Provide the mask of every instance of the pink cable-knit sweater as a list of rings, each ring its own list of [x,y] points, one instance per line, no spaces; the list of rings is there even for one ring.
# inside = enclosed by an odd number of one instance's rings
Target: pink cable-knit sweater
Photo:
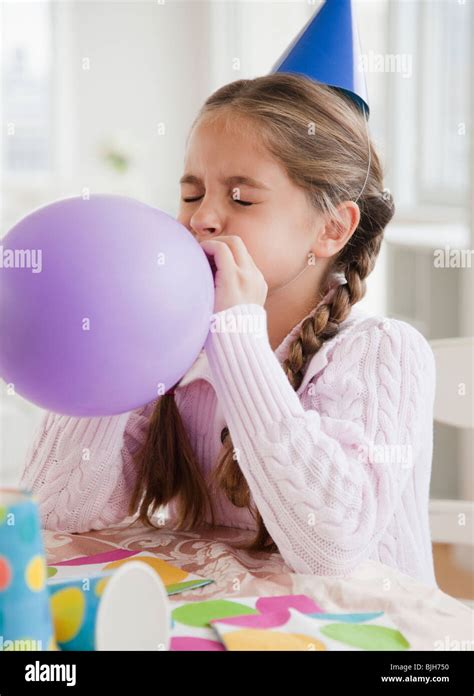
[[[261,305],[241,304],[213,315],[235,329],[210,333],[198,358],[176,388],[175,397],[196,454],[206,476],[214,465],[221,446],[220,433],[228,425],[240,466],[268,530],[289,567],[299,573],[345,576],[364,559],[375,559],[436,587],[429,528],[428,505],[433,441],[432,420],[435,380],[434,358],[428,343],[418,331],[403,321],[369,316],[355,305],[334,338],[330,340],[310,359],[300,388],[295,393],[281,367],[289,346],[301,326],[302,319],[273,352],[268,338],[265,309]],[[20,484],[36,493],[44,528],[74,532],[105,528],[126,518],[128,503],[136,475],[131,457],[144,440],[155,401],[126,414],[99,418],[76,418],[47,413],[30,446]],[[236,508],[222,494],[215,500],[217,524],[256,529],[249,510]],[[175,510],[173,500],[166,509],[172,521]]]

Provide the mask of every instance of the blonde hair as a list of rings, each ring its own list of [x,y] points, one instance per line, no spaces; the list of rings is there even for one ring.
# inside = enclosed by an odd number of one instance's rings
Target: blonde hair
[[[302,381],[307,363],[326,341],[337,334],[339,326],[349,314],[351,306],[361,300],[366,290],[366,279],[373,268],[381,245],[384,229],[394,214],[394,202],[388,190],[383,188],[383,172],[378,156],[369,140],[365,117],[344,92],[295,74],[277,73],[253,79],[235,81],[220,88],[206,100],[193,124],[224,117],[224,123],[258,135],[259,141],[285,169],[289,178],[304,191],[315,210],[338,218],[337,204],[356,199],[360,210],[359,224],[349,240],[332,261],[330,272],[343,272],[348,282],[336,288],[330,300],[320,304],[314,313],[303,322],[298,335],[291,343],[283,368],[292,387],[297,390]],[[168,393],[158,400],[150,420],[146,441],[135,457],[138,476],[128,512],[133,515],[139,506],[139,520],[153,527],[152,517],[156,510],[176,496],[178,516],[176,529],[189,529],[206,524],[207,510],[214,526],[215,518],[211,496],[192,448],[173,395]],[[250,489],[234,455],[234,448],[228,428],[224,428],[221,437],[223,446],[211,479],[212,484],[221,489],[233,505],[240,507],[248,507],[257,524],[257,534],[250,544],[239,546],[250,551],[277,550],[258,510],[252,506]]]

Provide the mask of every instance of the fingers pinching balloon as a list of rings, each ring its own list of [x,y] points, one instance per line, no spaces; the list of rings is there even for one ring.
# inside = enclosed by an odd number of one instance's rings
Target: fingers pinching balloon
[[[19,394],[45,409],[65,415],[84,417],[112,415],[135,409],[155,399],[181,379],[196,359],[206,340],[214,304],[214,288],[212,272],[204,251],[186,228],[162,211],[128,197],[109,195],[92,195],[88,200],[81,197],[67,198],[39,208],[19,221],[3,239],[3,266],[0,271],[0,374]]]

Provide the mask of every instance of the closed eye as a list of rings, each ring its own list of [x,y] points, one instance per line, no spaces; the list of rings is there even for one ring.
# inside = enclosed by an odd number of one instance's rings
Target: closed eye
[[[253,205],[253,203],[244,201],[237,199],[232,199],[234,202],[239,204],[240,205],[245,206],[249,206]],[[181,199],[184,200],[182,201],[187,203],[194,202],[202,198],[202,196],[200,197]]]

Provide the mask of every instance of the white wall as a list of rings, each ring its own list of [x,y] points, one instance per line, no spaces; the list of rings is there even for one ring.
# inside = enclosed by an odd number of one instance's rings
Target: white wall
[[[3,205],[0,235],[6,233],[13,223],[36,206],[67,195],[80,195],[85,187],[92,192],[105,191],[132,195],[175,214],[179,195],[178,179],[182,172],[185,138],[197,110],[214,89],[233,80],[267,73],[319,4],[301,0],[241,2],[204,0],[127,2],[78,0],[54,3],[56,34],[56,55],[54,63],[56,85],[54,139],[56,168],[51,177],[38,181],[2,181]],[[4,383],[0,383],[2,392],[0,420],[2,480],[11,483],[16,478],[34,430],[43,414],[42,410],[18,396],[7,396]],[[371,114],[369,124],[372,137],[387,167],[387,185],[392,189],[392,174],[387,148],[390,105],[387,99],[387,84],[390,78],[385,73],[371,72],[367,76]],[[362,51],[387,52],[387,0],[355,0]],[[112,173],[101,160],[99,150],[102,141],[114,132],[125,132],[136,154],[135,166],[125,177]],[[363,303],[368,311],[385,314],[387,292],[385,249],[368,281],[368,293]],[[466,486],[472,487],[471,467],[465,474]],[[158,135],[158,123],[165,125],[165,135]],[[90,60],[90,70],[83,69],[85,59]],[[465,450],[472,452],[472,437]],[[470,304],[466,301],[466,326]]]
[[[0,233],[5,234],[15,221],[36,207],[62,197],[102,191],[131,195],[176,215],[186,135],[196,112],[210,93],[221,85],[241,77],[252,77],[267,73],[319,4],[298,1],[278,2],[211,2],[201,1],[92,2],[82,1],[54,2],[54,102],[53,123],[55,168],[51,176],[33,180],[3,180],[4,205]],[[2,434],[2,481],[12,483],[16,478],[34,431],[44,414],[43,410],[16,395],[7,395],[5,384],[1,384],[3,396],[0,423]],[[101,160],[100,147],[107,136],[124,133],[136,158],[135,165],[126,176],[113,173]],[[372,2],[359,2],[363,27],[360,37],[371,45],[383,42],[384,0],[375,9]],[[366,302],[372,310],[383,311],[383,259],[369,281],[369,293]],[[371,122],[372,133],[382,135],[383,114],[375,107]],[[383,96],[376,83],[369,85],[374,103],[383,107]],[[166,134],[158,135],[158,123],[164,124]],[[370,82],[381,80],[377,75],[369,76]]]
[[[74,167],[74,185],[93,186],[96,181],[108,187],[108,174],[97,158],[99,143],[114,130],[127,131],[138,146],[135,176],[138,181],[136,188],[148,201],[166,209],[177,198],[179,177],[184,151],[183,136],[208,89],[209,57],[209,40],[208,5],[199,3],[172,3],[128,2],[92,3],[74,3],[71,11],[73,28],[70,47],[70,74],[74,89],[72,95],[77,122],[77,132],[74,137],[77,156]],[[83,58],[90,58],[90,70],[82,70]],[[158,123],[164,124],[165,135],[158,134]]]
[[[56,81],[54,140],[57,169],[50,178],[19,182],[3,180],[4,207],[1,223],[1,235],[5,234],[15,221],[37,206],[65,196],[80,195],[84,187],[93,192],[106,191],[131,195],[174,213],[179,193],[178,179],[181,174],[185,135],[193,117],[209,90],[210,73],[208,3],[104,2],[54,2],[57,43],[57,52],[54,62]],[[0,422],[0,482],[8,486],[16,482],[34,432],[45,412],[19,396],[8,392],[4,382],[0,382],[1,395]],[[129,138],[138,144],[136,168],[124,179],[110,172],[102,163],[98,153],[101,141],[115,130],[128,132]],[[165,135],[158,135],[157,125],[161,121],[165,126]],[[90,70],[83,70],[83,58],[90,60]]]

